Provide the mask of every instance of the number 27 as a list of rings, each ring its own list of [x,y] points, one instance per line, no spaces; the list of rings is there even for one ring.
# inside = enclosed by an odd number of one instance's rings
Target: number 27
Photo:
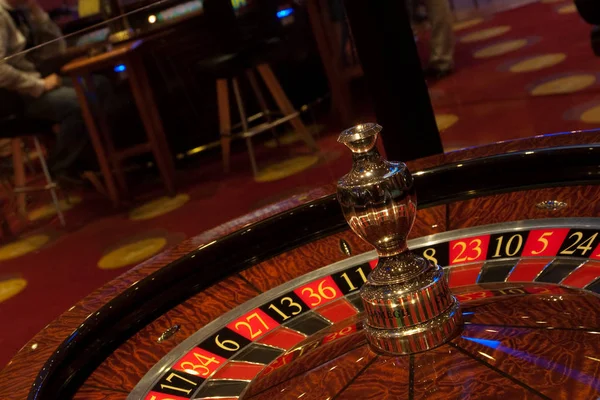
[[[239,330],[239,326],[243,326],[247,328],[250,334],[251,339],[255,338],[263,333],[262,329],[258,329],[254,330],[250,322],[253,319],[257,319],[264,328],[268,330],[269,326],[265,322],[258,313],[254,313],[245,318],[247,322],[242,321],[235,323],[235,329]]]

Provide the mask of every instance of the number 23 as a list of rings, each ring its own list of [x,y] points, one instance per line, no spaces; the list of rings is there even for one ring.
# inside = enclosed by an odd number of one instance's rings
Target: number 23
[[[468,246],[466,242],[462,241],[456,242],[452,248],[453,250],[460,246],[461,249],[459,253],[451,263],[461,263],[478,259],[482,253],[481,244],[482,246],[482,241],[479,239],[474,239],[469,242]],[[469,254],[465,254],[468,247],[470,246],[470,250],[476,252],[475,257]]]

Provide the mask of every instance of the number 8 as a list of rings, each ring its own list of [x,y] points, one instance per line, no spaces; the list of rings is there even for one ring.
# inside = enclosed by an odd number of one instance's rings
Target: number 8
[[[423,253],[423,257],[431,261],[437,265],[439,264],[437,259],[434,257],[436,253],[436,250],[433,248],[427,248]],[[429,254],[428,252],[429,250]]]

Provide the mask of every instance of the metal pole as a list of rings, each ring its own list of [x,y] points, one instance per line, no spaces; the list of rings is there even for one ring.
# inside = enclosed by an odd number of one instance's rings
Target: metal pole
[[[418,54],[405,3],[401,0],[344,0],[348,19],[356,47],[373,102],[377,120],[384,128],[381,136],[388,159],[407,161],[431,155],[444,153]]]

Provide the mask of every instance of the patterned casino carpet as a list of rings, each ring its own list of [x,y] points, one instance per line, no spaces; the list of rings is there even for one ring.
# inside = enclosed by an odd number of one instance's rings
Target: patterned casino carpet
[[[40,199],[31,207],[29,217],[36,227],[21,234],[18,240],[0,245],[0,321],[4,322],[0,341],[0,368],[32,336],[77,301],[105,282],[116,277],[131,267],[179,241],[272,202],[301,193],[312,187],[332,182],[348,170],[349,156],[335,141],[337,128],[329,128],[318,140],[323,153],[318,157],[306,153],[294,136],[285,137],[281,141],[288,154],[273,161],[273,154],[279,153],[271,140],[256,150],[262,173],[252,180],[248,158],[242,147],[234,155],[230,175],[222,174],[218,155],[179,172],[178,183],[179,194],[173,198],[163,197],[159,184],[125,210],[113,211],[101,196],[89,192],[71,193],[70,200],[60,203],[67,216],[68,227],[62,230],[57,223],[53,208]],[[589,42],[589,27],[581,21],[568,1],[546,0],[496,14],[462,20],[456,24],[457,46],[455,74],[430,86],[431,97],[446,150],[545,133],[597,127],[600,123],[600,60],[593,57]],[[425,35],[418,42],[423,54],[427,54]],[[367,113],[365,120],[373,118]]]
[[[589,39],[590,27],[578,15],[571,0],[546,0],[495,14],[465,19],[455,24],[456,46],[456,73],[429,86],[436,113],[444,116],[443,122],[450,125],[442,133],[446,151],[463,147],[551,132],[596,128],[600,123],[600,59],[593,56]],[[423,57],[427,54],[427,41],[425,36],[418,44]]]

